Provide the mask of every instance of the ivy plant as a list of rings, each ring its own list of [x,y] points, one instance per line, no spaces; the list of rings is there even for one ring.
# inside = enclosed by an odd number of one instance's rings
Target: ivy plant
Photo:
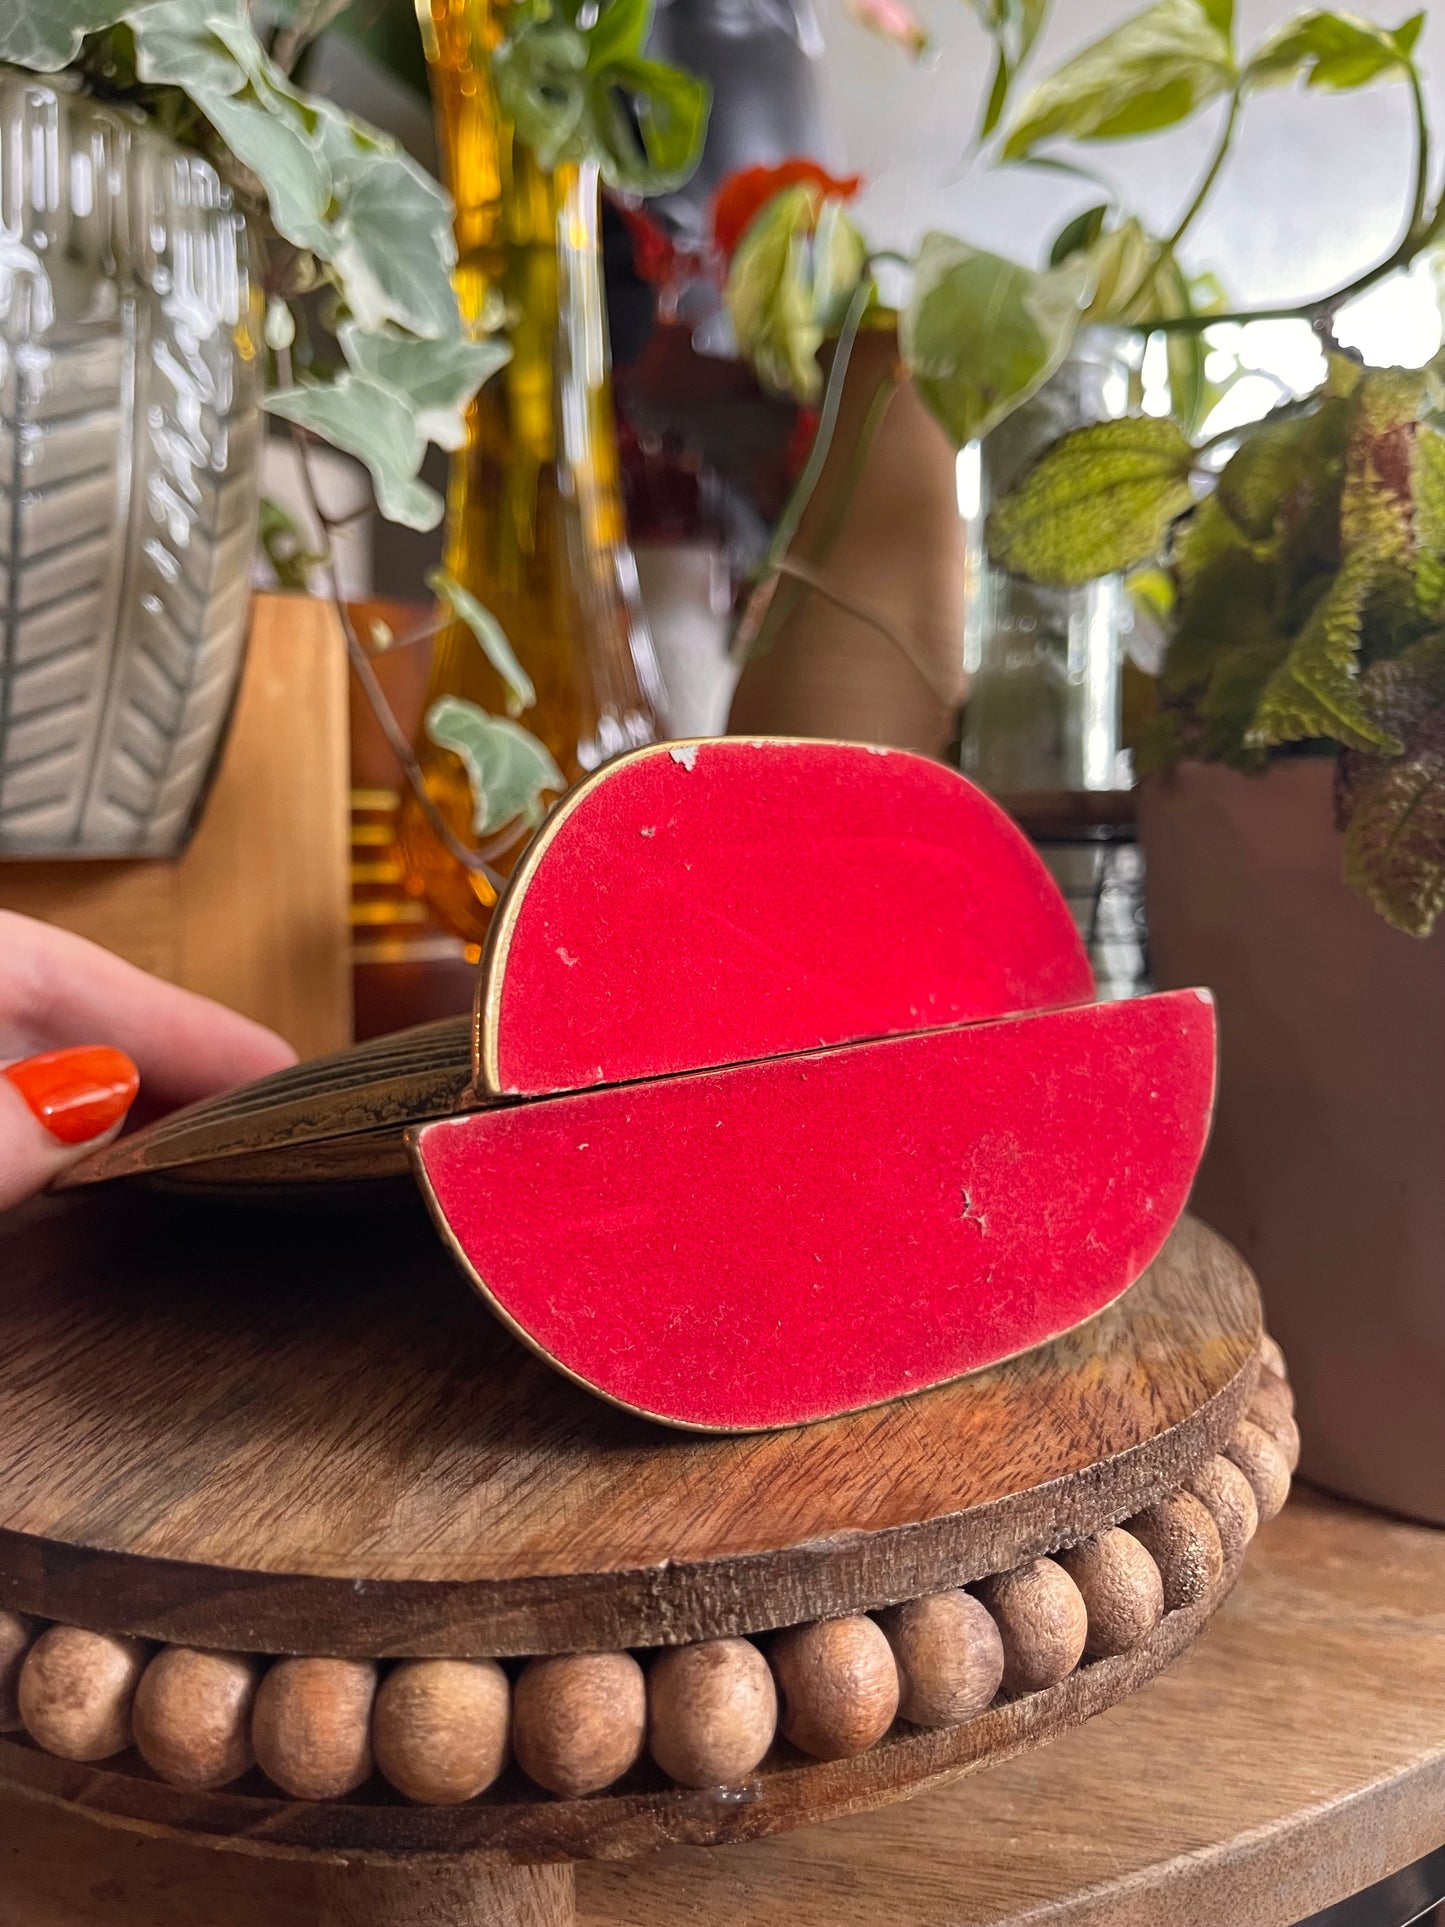
[[[500,315],[497,332],[479,335],[464,324],[452,281],[456,258],[450,198],[389,136],[302,89],[256,35],[247,0],[9,0],[0,10],[0,61],[42,75],[60,74],[209,156],[250,220],[260,256],[265,342],[276,370],[263,401],[268,412],[364,463],[385,518],[424,531],[441,521],[443,501],[419,476],[428,443],[450,451],[462,446],[466,404],[511,356]],[[709,102],[704,83],[644,57],[652,0],[518,0],[500,45],[487,52],[503,108],[545,164],[593,159],[608,182],[632,191],[657,191],[686,179],[700,152]],[[545,747],[512,719],[534,703],[535,692],[493,617],[459,585],[443,577],[434,584],[450,617],[467,626],[504,678],[512,716],[500,719],[460,702],[427,720],[430,736],[459,756],[473,781],[476,831],[537,819],[542,795],[566,787]],[[434,811],[414,756],[389,711],[343,608],[353,662],[436,830],[461,861],[480,868]],[[296,370],[296,301],[326,291],[340,365]],[[281,0],[276,48],[292,65],[308,39],[335,19],[348,0]],[[293,530],[271,510],[260,535],[291,581],[312,565]]]

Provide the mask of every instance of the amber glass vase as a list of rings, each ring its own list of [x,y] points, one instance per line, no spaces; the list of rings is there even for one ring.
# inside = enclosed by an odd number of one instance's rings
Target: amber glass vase
[[[537,689],[537,704],[519,720],[545,742],[570,783],[618,752],[654,739],[660,728],[661,686],[623,523],[599,249],[598,179],[592,166],[543,169],[500,114],[486,55],[499,39],[509,0],[419,0],[445,166],[457,209],[458,289],[464,315],[474,321],[503,317],[513,350],[511,360],[474,400],[450,485],[447,564],[454,575],[496,615]],[[401,845],[408,882],[458,934],[479,943],[490,919],[492,892],[446,850],[413,798],[401,810]],[[455,625],[438,640],[429,698],[451,693],[504,714],[504,689],[470,633]],[[471,793],[462,765],[423,736],[417,746],[429,790],[452,827],[473,847]],[[506,872],[526,841],[522,825],[489,834],[483,850],[493,868]]]

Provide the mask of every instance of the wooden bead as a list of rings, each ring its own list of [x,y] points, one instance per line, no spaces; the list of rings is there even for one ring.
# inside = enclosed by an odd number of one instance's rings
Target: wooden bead
[[[1145,1546],[1155,1561],[1162,1577],[1164,1610],[1170,1612],[1201,1603],[1211,1595],[1223,1578],[1224,1560],[1221,1536],[1209,1509],[1189,1490],[1170,1494],[1126,1523],[1126,1529]]]
[[[1262,1366],[1282,1378],[1288,1379],[1287,1364],[1282,1350],[1275,1339],[1267,1333],[1261,1337],[1260,1352]]]
[[[250,1728],[261,1663],[255,1656],[171,1646],[151,1660],[137,1688],[133,1712],[134,1740],[144,1760],[161,1779],[178,1786],[199,1789],[223,1786],[245,1774],[253,1762]]]
[[[525,1773],[540,1786],[563,1797],[576,1798],[602,1790],[628,1771],[642,1752],[646,1731],[646,1685],[638,1662],[625,1652],[543,1657],[529,1662],[517,1679],[513,1699],[513,1750]]]
[[[1063,1567],[1050,1558],[1039,1558],[1013,1571],[984,1580],[977,1590],[999,1626],[1004,1652],[1003,1690],[1012,1695],[1041,1691],[1061,1682],[1073,1672],[1084,1652],[1088,1628],[1087,1611],[1081,1591]]]
[[[817,1759],[838,1759],[862,1753],[882,1738],[893,1722],[899,1704],[899,1677],[889,1642],[877,1623],[862,1615],[803,1624],[783,1632],[773,1641],[769,1656],[780,1697],[779,1728],[795,1747]]]
[[[40,1629],[40,1623],[27,1616],[7,1611],[0,1611],[0,1732],[12,1731],[22,1725],[18,1699],[18,1682],[24,1658]]]
[[[1217,1455],[1206,1462],[1190,1483],[1190,1489],[1209,1510],[1219,1532],[1226,1568],[1232,1570],[1241,1559],[1258,1526],[1258,1511],[1253,1489],[1242,1471],[1230,1459]]]
[[[1112,1527],[1055,1557],[1082,1593],[1087,1613],[1087,1631],[1084,1652],[1090,1658],[1111,1657],[1131,1652],[1154,1632],[1164,1615],[1163,1584],[1158,1566],[1148,1550],[1126,1530]]]
[[[997,1624],[979,1599],[963,1590],[953,1590],[898,1605],[879,1614],[877,1619],[892,1649],[900,1684],[898,1715],[919,1726],[940,1727],[963,1723],[985,1710],[998,1692],[1004,1671],[1004,1648]]]
[[[1273,1436],[1277,1428],[1293,1420],[1295,1409],[1294,1394],[1287,1381],[1270,1372],[1261,1371],[1245,1415]]]
[[[146,1663],[147,1648],[138,1640],[95,1633],[64,1625],[53,1625],[33,1643],[22,1665],[18,1689],[19,1711],[26,1729],[41,1749],[74,1761],[100,1761],[124,1750],[131,1744],[131,1711],[135,1691]]]
[[[768,1661],[752,1642],[739,1638],[724,1638],[664,1651],[653,1661],[647,1676],[649,1749],[657,1765],[678,1783],[700,1789],[736,1785],[750,1775],[769,1749],[777,1726],[777,1695]]]
[[[1285,1504],[1290,1487],[1290,1468],[1285,1454],[1277,1443],[1258,1425],[1247,1419],[1238,1426],[1224,1453],[1246,1476],[1254,1491],[1260,1524],[1264,1524],[1275,1517]]]
[[[423,1804],[452,1805],[469,1800],[494,1782],[506,1762],[509,1744],[511,1690],[505,1671],[495,1660],[428,1659],[404,1662],[390,1672],[379,1687],[372,1715],[372,1743],[377,1765],[389,1782],[407,1797]]]
[[[370,1716],[376,1688],[376,1667],[372,1662],[329,1658],[282,1658],[272,1665],[257,1689],[252,1722],[252,1740],[257,1761],[267,1776],[292,1797],[311,1800],[335,1799],[356,1789],[371,1775],[373,1762],[369,1738]]]

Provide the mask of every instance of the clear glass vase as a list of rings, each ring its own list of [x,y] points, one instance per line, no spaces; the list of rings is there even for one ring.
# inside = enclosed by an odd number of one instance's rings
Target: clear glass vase
[[[1120,330],[1095,328],[1081,334],[1070,356],[1033,398],[959,457],[959,498],[966,531],[970,592],[965,625],[965,667],[971,681],[961,732],[961,766],[980,786],[1002,795],[1126,789],[1132,779],[1122,741],[1121,684],[1124,638],[1132,620],[1122,578],[1112,576],[1071,590],[1040,586],[995,565],[986,557],[985,526],[991,503],[1005,493],[1050,443],[1073,428],[1125,415],[1138,365],[1138,342]]]
[[[661,685],[623,522],[599,248],[598,179],[593,166],[542,169],[500,112],[485,56],[499,38],[508,0],[423,0],[423,23],[447,175],[457,205],[458,291],[467,317],[503,313],[514,353],[474,401],[451,481],[447,557],[451,572],[496,615],[537,689],[537,704],[520,720],[545,742],[570,783],[618,752],[654,739],[660,728]],[[410,883],[458,935],[480,942],[490,917],[490,893],[446,850],[414,798],[401,811],[401,843]],[[501,714],[505,691],[469,633],[455,625],[437,644],[430,696],[458,695]],[[417,745],[429,791],[456,833],[472,845],[470,789],[461,763],[423,738]],[[524,839],[502,832],[493,867],[508,868]]]
[[[243,652],[258,493],[261,311],[244,220],[209,162],[62,84],[0,67],[0,856],[171,855],[183,845],[200,807],[228,718]]]

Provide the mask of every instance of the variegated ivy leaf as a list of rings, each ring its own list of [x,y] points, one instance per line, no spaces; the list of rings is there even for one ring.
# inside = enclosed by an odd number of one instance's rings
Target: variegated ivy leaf
[[[459,313],[451,276],[456,259],[451,203],[438,184],[389,138],[322,102],[320,109],[319,145],[334,182],[336,238],[327,256],[340,278],[348,307],[362,328],[375,332],[390,322],[428,339],[454,337],[459,331]]]
[[[1094,284],[1094,270],[1086,256],[1076,255],[1040,274],[939,232],[925,235],[917,257],[912,295],[900,318],[899,335],[904,361],[923,400],[960,447],[981,435],[1032,395],[1066,357]]]
[[[828,331],[838,326],[866,263],[866,247],[841,202],[807,181],[786,188],[772,198],[748,226],[732,260],[724,297],[740,350],[765,386],[805,402],[817,401],[823,382],[816,356]]]
[[[1436,636],[1390,661],[1375,663],[1361,679],[1361,692],[1376,719],[1403,747],[1392,759],[1348,750],[1341,758],[1337,803],[1345,837],[1345,880],[1397,929],[1423,939],[1429,935],[1445,906],[1445,641]]]
[[[531,826],[542,819],[546,794],[561,795],[567,783],[544,743],[513,721],[491,716],[476,705],[451,695],[434,701],[426,717],[426,734],[436,746],[457,755],[466,769],[473,793],[473,832],[482,837],[518,821]]]
[[[411,403],[419,429],[427,440],[450,452],[460,448],[465,436],[464,411],[471,398],[511,357],[510,344],[497,338],[424,340],[392,331],[368,332],[355,322],[344,322],[337,332],[348,364],[358,372],[401,392]]]
[[[1021,159],[1048,139],[1110,140],[1148,133],[1179,123],[1200,107],[1232,90],[1237,77],[1225,11],[1202,0],[1156,0],[1066,63],[1027,95],[1003,145],[1005,159]]]
[[[1181,429],[1168,418],[1137,416],[1080,428],[1054,442],[991,513],[988,526],[989,553],[997,563],[1034,580],[1071,586],[1128,568],[1160,551],[1170,524],[1190,506],[1194,450]]]
[[[75,59],[86,36],[117,24],[125,9],[114,0],[6,0],[0,11],[0,61],[40,73],[58,72]]]
[[[531,679],[516,656],[502,626],[488,609],[447,570],[435,567],[425,575],[427,586],[446,604],[452,615],[470,630],[505,687],[509,714],[516,716],[536,704],[536,691]]]
[[[1266,38],[1251,56],[1244,71],[1244,85],[1255,88],[1286,84],[1303,75],[1307,87],[1345,91],[1380,78],[1402,78],[1410,71],[1414,47],[1425,22],[1425,12],[1417,12],[1393,30],[1347,13],[1319,10],[1297,15]]]
[[[331,384],[308,384],[268,396],[264,405],[269,412],[296,423],[363,462],[369,470],[381,512],[390,520],[424,531],[436,526],[444,512],[441,498],[417,478],[426,443],[407,402],[395,390],[347,370]]]

